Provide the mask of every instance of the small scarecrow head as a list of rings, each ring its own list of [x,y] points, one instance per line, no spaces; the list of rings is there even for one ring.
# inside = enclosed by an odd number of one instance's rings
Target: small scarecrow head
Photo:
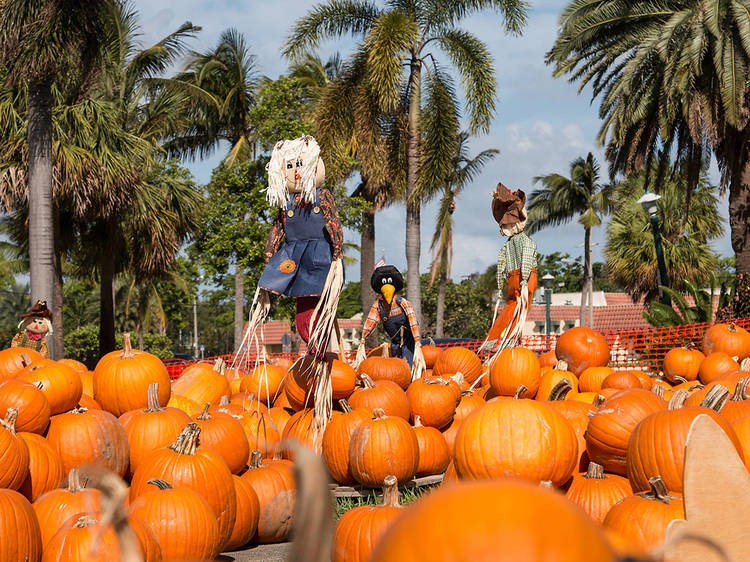
[[[493,217],[499,225],[501,234],[510,237],[523,231],[527,223],[527,214],[525,208],[526,196],[522,190],[511,191],[501,183],[498,183],[495,191],[492,195],[492,209]]]
[[[291,140],[284,140],[277,142],[273,149],[270,161],[266,166],[269,184],[267,190],[267,199],[270,205],[282,208],[286,206],[288,193],[300,193],[304,202],[313,204],[316,189],[322,185],[325,179],[325,167],[323,161],[320,157],[320,149],[318,144],[312,136],[307,135]]]
[[[391,304],[393,298],[396,293],[403,289],[403,279],[402,275],[398,269],[391,265],[385,265],[375,269],[371,277],[371,286],[376,293],[382,294],[388,304]]]
[[[21,319],[18,326],[19,330],[24,326],[26,330],[35,334],[52,334],[53,330],[51,320],[52,316],[47,306],[46,301],[38,300],[32,307],[30,311],[20,315]]]

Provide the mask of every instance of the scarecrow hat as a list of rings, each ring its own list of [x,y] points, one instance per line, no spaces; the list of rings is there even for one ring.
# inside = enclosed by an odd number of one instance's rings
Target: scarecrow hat
[[[32,307],[30,311],[19,315],[23,319],[34,317],[41,317],[46,319],[51,320],[52,316],[51,313],[47,307],[47,302],[42,300],[38,300]]]
[[[389,265],[385,265],[375,269],[371,277],[371,286],[375,293],[380,293],[383,285],[387,283],[393,285],[396,292],[397,292],[403,289],[403,278],[401,273],[395,266]]]
[[[525,208],[526,196],[523,190],[511,191],[501,183],[498,183],[495,191],[492,195],[492,212],[494,218],[501,228],[507,228],[527,220],[527,216]]]

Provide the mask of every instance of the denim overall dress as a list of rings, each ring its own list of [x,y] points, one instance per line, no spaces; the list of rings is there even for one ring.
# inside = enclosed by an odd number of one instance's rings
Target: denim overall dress
[[[402,311],[397,315],[389,316],[383,301],[379,300],[379,309],[381,318],[386,318],[384,325],[384,330],[389,337],[391,342],[391,355],[394,357],[401,357],[407,361],[410,367],[412,366],[415,346],[415,341],[410,328],[408,319],[401,305],[402,297],[396,297],[393,304],[399,307]]]
[[[321,295],[332,261],[332,249],[320,204],[318,188],[313,205],[295,206],[293,195],[289,197],[285,210],[285,239],[279,250],[271,257],[264,270],[259,281],[260,288],[276,293],[292,297],[313,296]]]

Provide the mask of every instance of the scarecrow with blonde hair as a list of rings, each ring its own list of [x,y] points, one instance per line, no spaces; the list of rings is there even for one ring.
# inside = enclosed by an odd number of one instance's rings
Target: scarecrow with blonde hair
[[[274,147],[267,168],[268,176],[267,201],[278,210],[267,241],[265,252],[266,265],[259,281],[245,338],[247,343],[262,347],[263,335],[255,332],[266,320],[270,306],[269,292],[296,298],[295,324],[298,333],[307,346],[305,366],[309,378],[316,380],[315,402],[317,427],[322,430],[332,409],[330,370],[326,357],[329,342],[335,331],[335,319],[338,302],[344,281],[344,272],[342,259],[343,233],[335,200],[330,190],[324,187],[325,169],[318,144],[312,136],[303,136],[297,139],[278,141]]]
[[[31,349],[38,352],[45,358],[49,358],[49,351],[46,336],[53,333],[51,318],[51,313],[47,307],[46,301],[38,300],[33,306],[29,312],[20,315],[21,320],[18,326],[20,331],[16,333],[11,342],[11,347],[22,347]]]
[[[499,252],[497,268],[498,292],[502,291],[503,281],[507,282],[506,293],[506,303],[498,315],[500,297],[495,308],[496,315],[482,348],[495,349],[499,345],[498,352],[507,347],[518,345],[529,306],[529,299],[537,288],[537,248],[535,242],[524,232],[527,222],[527,214],[525,208],[526,196],[522,190],[511,191],[500,182],[492,196],[492,214],[499,226],[500,234],[509,238]]]

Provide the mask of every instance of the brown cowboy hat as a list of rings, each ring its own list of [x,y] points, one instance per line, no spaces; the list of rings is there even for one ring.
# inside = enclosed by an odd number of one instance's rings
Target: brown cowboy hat
[[[32,317],[42,317],[51,320],[52,316],[51,313],[47,307],[47,302],[42,300],[38,300],[32,307],[30,311],[19,315],[24,319]]]
[[[493,216],[497,223],[502,227],[508,227],[526,220],[527,216],[525,208],[526,196],[523,190],[512,191],[499,182],[495,191],[492,195],[492,210]]]

